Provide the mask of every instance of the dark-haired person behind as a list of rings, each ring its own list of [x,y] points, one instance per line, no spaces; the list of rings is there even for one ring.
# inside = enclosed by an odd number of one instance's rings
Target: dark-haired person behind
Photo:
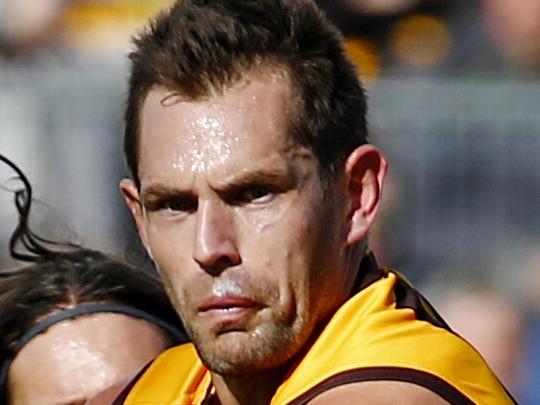
[[[14,405],[81,404],[104,389],[131,377],[161,351],[186,340],[183,329],[176,313],[170,305],[160,281],[152,275],[134,268],[105,254],[75,245],[55,243],[36,236],[28,226],[32,189],[24,174],[8,159],[0,154],[0,160],[12,167],[18,174],[25,187],[15,192],[15,203],[19,212],[19,223],[11,238],[10,251],[14,258],[31,264],[18,268],[0,271],[0,403]]]

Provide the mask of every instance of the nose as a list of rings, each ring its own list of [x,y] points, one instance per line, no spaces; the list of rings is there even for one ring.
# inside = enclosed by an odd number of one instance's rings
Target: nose
[[[193,259],[198,263],[201,268],[210,273],[214,274],[218,274],[228,267],[239,264],[241,260],[239,252],[236,244],[234,224],[231,218],[232,213],[219,201],[205,201],[199,203],[197,214],[197,220],[195,242],[193,253]]]

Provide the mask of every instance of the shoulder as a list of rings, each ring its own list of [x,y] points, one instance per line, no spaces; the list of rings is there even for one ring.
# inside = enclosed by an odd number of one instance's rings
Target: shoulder
[[[308,402],[309,405],[322,405],[332,403],[337,403],[345,405],[349,404],[368,403],[372,405],[385,405],[391,403],[398,403],[402,405],[448,405],[449,403],[441,397],[428,389],[418,385],[410,383],[394,381],[370,381],[368,382],[360,382],[341,385],[328,390],[320,394]]]
[[[167,350],[159,355],[139,372],[135,377],[127,380],[123,383],[119,383],[102,392],[84,405],[103,405],[135,403],[161,404],[170,403],[170,398],[187,393],[196,392],[207,373],[209,381],[209,374],[200,361],[192,344],[184,344]]]

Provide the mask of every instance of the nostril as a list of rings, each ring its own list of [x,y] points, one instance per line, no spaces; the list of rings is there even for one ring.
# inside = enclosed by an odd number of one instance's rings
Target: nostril
[[[214,260],[208,261],[202,261],[195,259],[199,265],[201,269],[208,273],[212,275],[218,275],[228,268],[235,266],[240,264],[240,260],[239,256],[231,256],[227,255],[225,256],[220,256]]]

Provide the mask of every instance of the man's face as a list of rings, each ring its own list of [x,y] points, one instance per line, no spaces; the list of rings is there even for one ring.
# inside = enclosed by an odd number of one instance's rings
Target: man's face
[[[294,112],[292,91],[287,75],[268,71],[250,74],[223,94],[196,101],[183,99],[158,86],[149,92],[142,109],[139,157],[140,191],[130,182],[124,182],[122,186],[135,217],[142,237],[162,276],[168,292],[203,360],[211,370],[225,374],[236,374],[258,371],[283,364],[300,351],[321,321],[332,313],[348,295],[352,276],[345,270],[344,259],[346,223],[342,186],[340,180],[325,193],[318,175],[317,160],[308,149],[295,143],[288,134],[290,118]]]

